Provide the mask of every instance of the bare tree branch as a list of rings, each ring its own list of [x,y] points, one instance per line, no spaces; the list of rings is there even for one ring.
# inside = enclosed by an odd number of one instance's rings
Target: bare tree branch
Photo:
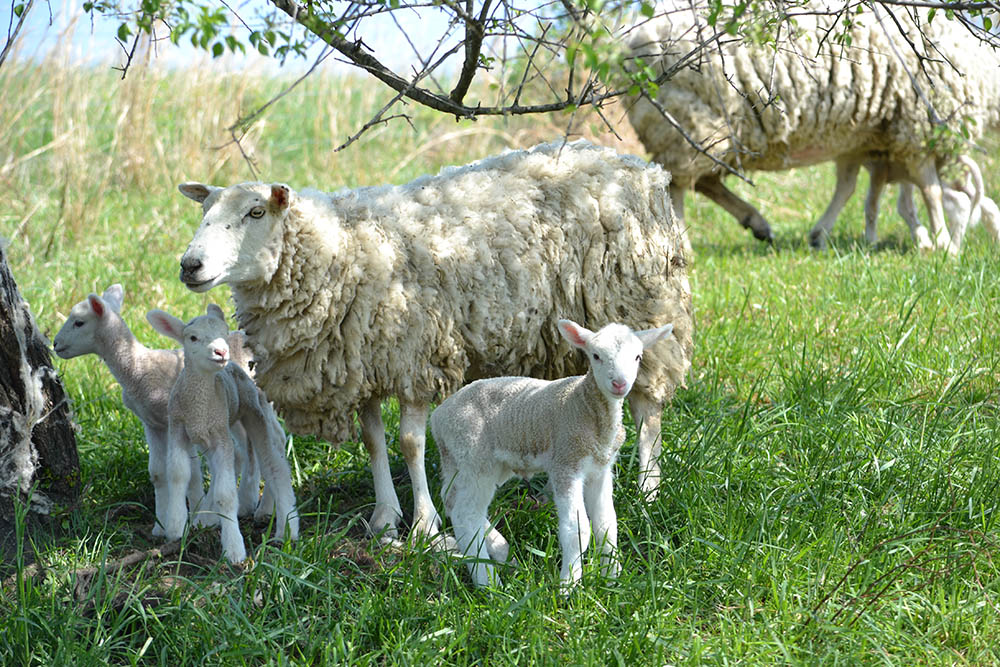
[[[13,1],[12,3],[10,21],[7,32],[7,38],[3,48],[0,52],[0,66],[1,68],[16,42],[19,33],[25,23],[28,16],[34,4],[34,0],[28,0],[24,6],[15,26],[13,22],[15,15],[13,9]],[[13,29],[10,28],[13,24]]]

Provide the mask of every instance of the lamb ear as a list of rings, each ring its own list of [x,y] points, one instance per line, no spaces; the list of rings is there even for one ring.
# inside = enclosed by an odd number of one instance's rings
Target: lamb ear
[[[666,338],[672,334],[673,330],[673,323],[661,327],[634,332],[642,343],[644,349],[649,347],[655,343]]]
[[[291,190],[287,185],[276,183],[271,185],[271,193],[269,203],[270,208],[276,212],[280,212],[287,208],[290,202],[291,196]]]
[[[182,320],[163,311],[155,308],[147,313],[147,319],[156,331],[166,336],[179,342],[183,342],[183,331],[185,324]]]
[[[585,348],[588,342],[593,335],[593,332],[570,320],[566,319],[560,319],[557,324],[559,330],[563,337],[574,346],[581,349]]]
[[[104,316],[105,310],[105,302],[95,294],[91,293],[87,298],[92,311],[100,318]]]
[[[216,317],[221,320],[225,321],[225,316],[221,308],[217,304],[211,303],[207,305],[206,314]]]
[[[179,191],[187,197],[199,203],[203,203],[214,191],[222,189],[218,187],[195,182],[185,182],[178,185]]]
[[[120,314],[123,303],[124,294],[123,285],[116,283],[107,288],[102,295],[102,298],[106,304],[112,308],[115,312]]]

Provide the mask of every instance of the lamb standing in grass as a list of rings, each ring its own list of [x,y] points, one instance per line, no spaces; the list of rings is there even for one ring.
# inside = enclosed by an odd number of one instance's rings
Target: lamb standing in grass
[[[623,440],[622,405],[637,376],[643,350],[672,334],[673,325],[636,332],[621,324],[610,324],[595,333],[569,320],[559,320],[557,329],[572,346],[585,352],[590,367],[586,375],[548,381],[522,377],[501,377],[475,381],[444,401],[431,415],[432,434],[441,456],[442,493],[448,518],[453,522],[458,548],[478,561],[468,563],[475,585],[500,584],[491,560],[505,562],[509,544],[488,521],[487,510],[497,488],[513,476],[527,477],[540,472],[547,473],[558,513],[559,537],[563,558],[560,579],[565,586],[579,581],[582,573],[582,553],[590,542],[592,524],[595,543],[602,548],[604,573],[617,576],[617,521],[612,496],[612,468]]]
[[[169,426],[166,463],[167,472],[165,530],[168,539],[180,539],[185,523],[183,489],[187,487],[191,472],[192,446],[199,444],[208,458],[211,477],[209,496],[220,525],[223,555],[231,562],[240,562],[246,559],[246,551],[238,521],[233,441],[228,428],[238,421],[242,423],[265,482],[274,498],[275,539],[283,538],[287,522],[290,539],[298,538],[298,519],[288,463],[285,458],[283,432],[272,409],[261,397],[254,383],[242,369],[229,361],[228,328],[220,307],[210,304],[206,314],[187,323],[160,310],[149,311],[147,317],[158,331],[182,343],[186,362],[171,391],[168,409]]]
[[[368,187],[334,194],[293,190],[282,184],[249,183],[222,188],[195,183],[181,184],[180,192],[202,204],[204,218],[181,260],[181,279],[191,290],[204,291],[223,283],[230,284],[238,322],[255,354],[257,379],[294,433],[313,433],[335,444],[351,439],[357,411],[375,480],[376,501],[369,528],[394,536],[401,511],[389,470],[380,401],[395,395],[400,403],[399,444],[408,466],[414,494],[413,533],[434,536],[440,523],[425,481],[424,444],[429,403],[437,396],[448,396],[470,380],[501,375],[557,378],[585,370],[555,329],[561,315],[585,323],[614,321],[628,314],[643,329],[668,321],[674,324],[674,339],[647,353],[629,402],[639,432],[637,446],[642,490],[654,494],[659,481],[660,420],[663,406],[684,380],[692,354],[691,296],[683,250],[687,238],[671,213],[668,173],[637,158],[582,142],[544,144],[529,150],[508,152],[399,186]]]
[[[137,340],[120,314],[124,296],[123,285],[113,284],[100,296],[92,294],[72,307],[67,319],[55,337],[52,348],[64,360],[91,353],[102,359],[121,386],[123,404],[138,417],[142,423],[149,451],[148,471],[154,490],[154,506],[156,521],[151,534],[162,537],[166,491],[165,460],[168,427],[167,408],[171,389],[184,364],[181,350],[149,349]],[[246,439],[241,426],[236,424],[233,432],[239,444],[236,450],[240,471],[239,514],[248,514],[258,508],[259,492],[259,474],[253,455],[246,449]],[[193,466],[186,498],[192,512],[203,503],[204,493],[200,462]],[[230,332],[229,343],[234,352],[232,360],[246,368],[247,354],[243,349],[243,338],[241,332]]]

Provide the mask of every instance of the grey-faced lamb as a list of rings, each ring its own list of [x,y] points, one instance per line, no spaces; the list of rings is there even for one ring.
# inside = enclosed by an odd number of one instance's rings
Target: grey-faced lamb
[[[149,452],[148,470],[154,491],[154,508],[156,520],[152,529],[153,536],[163,536],[166,489],[165,462],[168,425],[167,408],[171,389],[184,364],[182,350],[151,349],[139,342],[120,315],[125,293],[121,284],[112,284],[100,296],[92,294],[74,306],[53,341],[54,352],[62,358],[67,359],[93,353],[103,361],[121,386],[123,403],[142,423]],[[252,454],[246,447],[246,437],[239,423],[233,426],[237,445],[236,452],[240,474],[239,499],[239,515],[248,514],[258,508],[259,492],[259,472]],[[201,467],[196,454],[186,498],[191,511],[201,509],[211,512],[203,500],[204,494]],[[247,357],[241,332],[230,332],[229,340],[234,362],[246,367]]]
[[[297,540],[299,525],[289,467],[284,455],[284,433],[270,405],[262,398],[253,381],[240,367],[230,361],[226,321],[219,306],[210,303],[206,314],[186,322],[160,310],[149,311],[147,317],[157,331],[184,344],[185,364],[171,391],[168,408],[168,433],[166,463],[166,505],[164,528],[167,539],[179,539],[183,532],[186,517],[183,494],[190,476],[193,448],[196,444],[205,452],[211,474],[209,494],[211,507],[218,515],[223,555],[233,563],[245,561],[246,551],[237,517],[236,477],[231,424],[242,422],[265,483],[274,498],[275,538],[280,540],[285,534],[287,524],[289,538]]]
[[[489,523],[487,511],[497,488],[513,476],[527,477],[542,472],[547,473],[558,515],[558,534],[563,556],[560,578],[563,585],[575,584],[582,575],[582,556],[592,536],[602,551],[603,571],[609,576],[617,576],[617,520],[612,497],[613,478],[612,469],[624,437],[621,407],[635,380],[644,350],[670,335],[673,325],[634,332],[622,324],[609,324],[595,333],[569,320],[559,320],[557,329],[570,345],[583,351],[589,363],[587,374],[550,381],[521,377],[502,377],[479,380],[468,385],[441,403],[431,415],[431,431],[441,456],[442,495],[447,516],[453,524],[459,550],[476,559],[468,565],[476,586],[501,583],[491,560],[505,562],[509,547],[506,539]]]
[[[203,219],[181,260],[181,279],[191,290],[204,291],[223,283],[230,284],[238,322],[257,358],[256,377],[293,432],[313,433],[335,444],[351,439],[356,411],[375,479],[376,502],[369,527],[394,536],[401,511],[389,471],[380,402],[395,395],[400,405],[399,444],[408,466],[415,498],[411,532],[435,535],[440,521],[428,490],[423,456],[429,402],[452,393],[468,381],[502,374],[557,378],[583,369],[554,328],[560,315],[585,323],[614,321],[627,314],[644,329],[673,321],[675,338],[647,355],[629,401],[637,425],[641,488],[653,494],[660,478],[661,411],[689,369],[692,347],[691,297],[683,248],[687,239],[671,213],[668,173],[637,158],[584,142],[553,142],[528,150],[508,152],[399,186],[367,187],[331,194],[308,190],[297,192],[283,184],[247,183],[224,188],[195,183],[181,184],[181,193],[203,204]]]
[[[672,172],[672,198],[679,217],[683,217],[683,191],[693,188],[713,199],[761,238],[771,239],[771,228],[758,211],[723,185],[724,165],[736,170],[782,170],[834,160],[856,162],[873,150],[884,152],[888,160],[904,168],[907,179],[921,189],[935,243],[953,253],[959,251],[965,223],[954,220],[950,232],[946,225],[937,166],[954,153],[948,142],[934,141],[938,127],[927,107],[929,103],[939,118],[964,119],[973,139],[1000,120],[1000,56],[974,38],[956,21],[927,19],[926,9],[896,9],[890,20],[884,7],[871,6],[859,15],[841,3],[817,2],[796,8],[794,21],[783,22],[777,50],[727,35],[722,20],[712,27],[705,18],[711,8],[704,0],[661,2],[662,16],[634,25],[628,36],[629,52],[661,73],[681,63],[679,70],[660,87],[655,99],[638,98],[629,110],[630,121],[652,158]],[[689,139],[709,148],[706,155],[693,148]],[[849,26],[842,28],[843,17],[850,16]]]

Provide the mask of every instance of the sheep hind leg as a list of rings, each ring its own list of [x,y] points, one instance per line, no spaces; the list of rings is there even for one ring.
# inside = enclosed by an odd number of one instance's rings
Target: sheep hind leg
[[[836,160],[836,183],[834,193],[829,205],[809,233],[809,242],[811,247],[818,250],[824,249],[827,244],[827,240],[840,213],[854,192],[860,167],[860,161],[845,159]]]
[[[362,430],[362,439],[370,458],[375,490],[375,507],[369,521],[368,529],[372,535],[392,539],[398,538],[398,523],[402,515],[401,509],[393,483],[389,466],[384,426],[381,416],[381,403],[379,399],[372,399],[365,404],[359,413]]]
[[[299,519],[295,503],[295,497],[291,482],[291,470],[284,453],[284,440],[283,433],[270,406],[257,404],[245,410],[241,409],[240,420],[246,430],[249,445],[252,449],[262,476],[273,500],[275,527],[274,538],[280,540],[287,535],[291,540],[297,540],[299,532]]]
[[[698,179],[695,184],[695,190],[708,197],[736,218],[743,227],[750,230],[756,239],[772,243],[774,239],[772,231],[769,224],[759,211],[739,197],[725,186],[721,179],[721,175],[715,174]]]
[[[411,530],[411,538],[421,538],[433,539],[439,534],[441,521],[429,492],[425,464],[425,453],[428,406],[426,402],[401,403],[400,414],[400,446],[408,467],[412,485],[414,501],[413,520]]]
[[[662,448],[661,418],[662,406],[635,390],[629,398],[629,404],[637,432],[637,446],[639,462],[639,487],[646,500],[653,500],[657,495],[661,477],[659,458]]]
[[[900,184],[897,205],[897,211],[907,224],[910,230],[912,240],[917,248],[922,251],[933,250],[934,244],[927,229],[920,221],[913,199],[913,184],[904,181]]]
[[[953,221],[953,227],[950,231],[945,221],[942,199],[942,189],[938,175],[935,160],[931,157],[921,165],[915,174],[914,183],[920,189],[928,215],[931,230],[936,246],[940,249],[946,249],[948,253],[954,256],[959,253],[965,230],[967,220]]]

